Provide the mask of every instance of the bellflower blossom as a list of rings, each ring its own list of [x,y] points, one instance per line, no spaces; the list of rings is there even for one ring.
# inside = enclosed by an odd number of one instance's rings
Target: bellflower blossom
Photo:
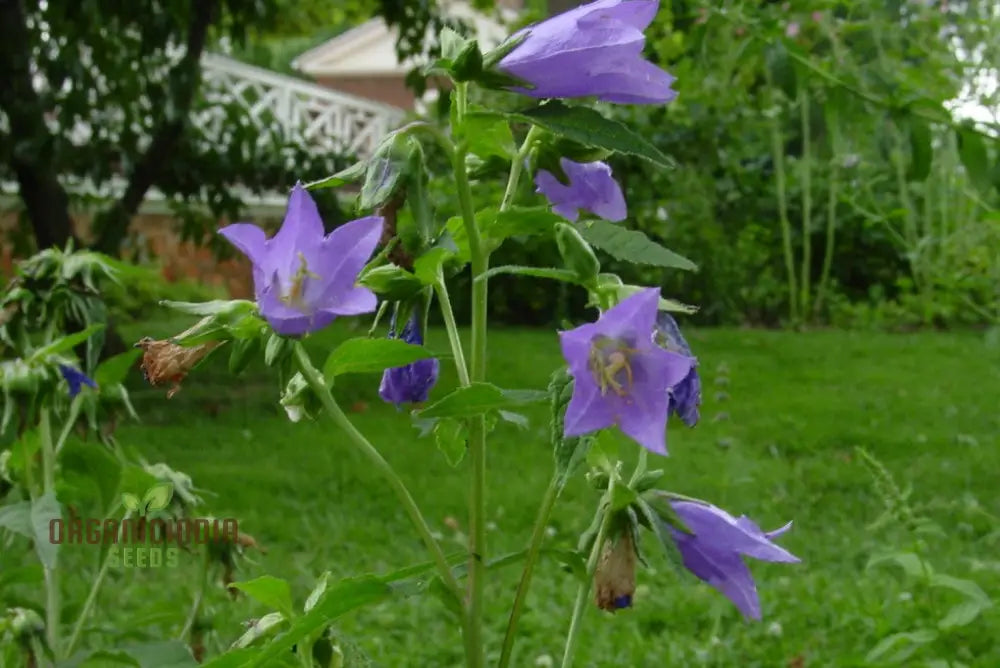
[[[356,285],[356,279],[378,243],[384,219],[375,215],[344,224],[326,236],[316,204],[301,184],[295,184],[282,226],[272,239],[267,239],[263,230],[254,224],[240,223],[224,227],[218,231],[252,261],[256,298],[261,314],[278,334],[297,336],[326,327],[338,316],[355,315],[374,311],[377,301],[373,291]]]
[[[550,171],[538,170],[535,179],[538,193],[542,193],[551,203],[554,212],[571,221],[578,220],[579,209],[584,209],[608,221],[617,222],[625,219],[627,212],[626,203],[619,184],[614,180],[610,167],[603,162],[578,163],[561,157],[560,164],[570,183],[564,186]]]
[[[405,366],[387,369],[384,371],[379,389],[379,395],[385,402],[396,404],[397,408],[404,402],[414,403],[426,401],[430,391],[437,382],[440,365],[435,357],[417,361]],[[420,330],[419,313],[415,311],[399,336],[407,344],[423,345],[423,337]],[[390,338],[394,337],[395,323],[394,321],[390,333]]]
[[[689,427],[696,426],[700,416],[699,408],[701,403],[701,384],[697,369],[697,360],[682,381],[669,390],[670,397],[669,406],[670,413],[678,415],[683,422]],[[660,313],[657,318],[657,332],[660,345],[668,349],[693,358],[692,352],[673,317],[667,313]]]
[[[686,533],[669,526],[670,532],[680,552],[684,566],[695,575],[730,599],[746,618],[761,619],[761,610],[755,582],[741,555],[772,562],[797,563],[799,559],[771,541],[791,528],[791,522],[775,531],[764,532],[751,520],[744,516],[734,518],[723,510],[706,503],[675,500],[670,505],[692,533]]]
[[[602,101],[627,104],[661,104],[671,101],[677,94],[671,87],[674,77],[643,58],[642,53],[645,41],[644,30],[650,24],[658,10],[658,0],[599,0],[575,8],[519,31],[511,38],[523,40],[499,61],[498,67],[502,72],[527,82],[531,88],[514,87],[514,91],[537,98],[572,98],[596,96]]]
[[[597,321],[560,333],[562,352],[574,381],[573,393],[565,414],[564,433],[566,437],[577,436],[615,425],[642,446],[655,453],[666,454],[666,427],[669,397],[668,390],[686,377],[693,365],[691,357],[665,350],[654,343],[654,332],[659,296],[659,288],[649,288],[636,293],[604,312]]]
[[[94,389],[98,387],[95,381],[77,369],[67,365],[59,364],[58,367],[60,372],[69,385],[69,397],[74,398],[80,392],[82,384]]]

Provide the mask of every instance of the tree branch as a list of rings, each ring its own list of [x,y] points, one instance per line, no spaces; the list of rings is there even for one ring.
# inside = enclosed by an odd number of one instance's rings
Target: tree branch
[[[0,0],[0,106],[9,120],[11,149],[8,158],[9,164],[17,179],[20,195],[24,203],[39,248],[62,246],[73,236],[72,223],[69,215],[67,194],[58,180],[54,162],[54,139],[45,122],[45,110],[42,99],[33,87],[31,67],[31,41],[21,0]]]
[[[169,89],[174,92],[171,103],[153,134],[152,139],[145,152],[135,164],[123,196],[95,220],[95,230],[97,237],[94,247],[103,252],[115,255],[132,219],[142,202],[147,192],[157,181],[164,165],[168,163],[188,124],[189,114],[201,81],[200,60],[206,42],[208,29],[214,19],[218,5],[218,0],[191,0],[192,8],[187,37],[185,53],[169,74]]]

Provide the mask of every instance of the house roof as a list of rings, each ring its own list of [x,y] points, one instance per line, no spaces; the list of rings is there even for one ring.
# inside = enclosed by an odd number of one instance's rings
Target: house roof
[[[412,58],[400,63],[396,53],[397,28],[388,26],[380,16],[322,43],[300,55],[291,62],[293,68],[314,78],[357,75],[378,76],[405,75],[416,63]],[[441,3],[441,11],[446,17],[461,20],[472,28],[482,48],[487,49],[492,48],[502,42],[508,34],[505,24],[516,16],[516,11],[499,9],[497,18],[490,17],[472,8],[467,2],[459,0]]]

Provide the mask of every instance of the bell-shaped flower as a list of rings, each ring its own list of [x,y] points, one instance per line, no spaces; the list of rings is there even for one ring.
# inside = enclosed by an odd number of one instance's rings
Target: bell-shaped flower
[[[499,61],[498,67],[503,72],[526,82],[531,86],[513,88],[517,92],[537,98],[574,98],[595,96],[602,101],[629,104],[655,104],[668,102],[677,95],[671,88],[674,77],[642,57],[645,40],[644,32],[658,11],[658,0],[598,0],[575,8],[519,31],[512,39],[521,41]]]
[[[655,343],[654,336],[660,289],[650,288],[635,293],[602,314],[598,321],[560,333],[562,353],[574,382],[573,393],[565,414],[564,433],[566,437],[577,436],[615,425],[642,446],[655,453],[666,454],[666,426],[668,414],[669,389],[684,379],[694,363],[690,357],[666,350]]]
[[[577,163],[566,158],[560,158],[560,164],[569,181],[568,185],[563,184],[550,171],[538,170],[535,179],[537,192],[541,193],[550,201],[554,212],[571,221],[578,220],[580,208],[606,220],[616,222],[625,219],[627,212],[626,203],[619,184],[614,180],[610,167],[604,162]]]
[[[756,586],[748,567],[742,557],[747,556],[770,562],[797,563],[799,559],[771,541],[791,528],[791,523],[772,532],[764,532],[751,520],[744,516],[734,518],[723,510],[706,503],[682,500],[671,500],[670,505],[691,532],[686,533],[668,525],[669,531],[680,552],[684,566],[696,576],[729,598],[746,618],[761,619],[761,610]]]
[[[695,426],[700,418],[701,388],[700,378],[697,371],[697,361],[694,357],[674,318],[669,313],[659,313],[657,320],[657,332],[660,345],[667,349],[693,358],[696,362],[682,381],[669,390],[670,397],[669,406],[670,413],[678,415],[683,422],[689,427]]]
[[[370,216],[346,223],[327,235],[315,203],[300,183],[292,191],[282,226],[272,239],[268,239],[262,229],[253,224],[239,223],[224,227],[219,232],[252,261],[256,298],[261,314],[278,334],[297,336],[326,327],[338,316],[355,315],[374,311],[377,301],[373,292],[367,288],[356,285],[357,278],[379,241],[384,220],[379,216]]]
[[[426,358],[401,367],[386,369],[383,374],[379,389],[379,395],[385,402],[394,404],[398,407],[404,403],[416,403],[426,401],[430,391],[437,382],[440,366],[437,358]],[[423,345],[423,338],[420,328],[419,313],[415,310],[400,335],[400,339],[410,344]],[[395,337],[395,320],[388,337]]]
[[[82,384],[94,389],[98,387],[96,382],[85,374],[73,367],[67,365],[59,364],[58,367],[61,374],[67,382],[69,386],[69,397],[74,398],[80,392]]]

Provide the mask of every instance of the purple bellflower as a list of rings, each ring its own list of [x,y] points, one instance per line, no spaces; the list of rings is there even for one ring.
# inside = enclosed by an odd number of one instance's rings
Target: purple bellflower
[[[692,533],[686,533],[670,527],[670,532],[680,552],[684,566],[696,576],[729,598],[746,618],[761,619],[761,610],[755,582],[741,555],[772,562],[797,563],[799,559],[771,541],[791,528],[791,522],[775,531],[764,532],[751,520],[744,516],[734,518],[723,510],[706,503],[675,500],[670,504]]]
[[[69,385],[69,395],[72,399],[79,394],[82,384],[94,389],[98,387],[95,381],[77,369],[67,365],[59,364],[58,367],[62,375]]]
[[[295,184],[282,226],[272,239],[267,239],[263,230],[252,224],[237,222],[218,231],[252,261],[256,299],[261,313],[277,333],[289,336],[298,336],[326,327],[338,316],[354,315],[375,311],[377,299],[370,289],[355,285],[358,275],[376,247],[381,234],[383,218],[372,215],[344,224],[327,235],[315,203],[301,184]]]
[[[695,426],[699,420],[700,414],[699,408],[701,403],[701,384],[697,369],[697,360],[683,380],[669,390],[670,397],[669,406],[670,413],[678,415],[683,422],[689,427]],[[657,332],[660,345],[669,350],[694,358],[692,352],[673,317],[667,313],[660,313],[657,318]]]
[[[562,352],[574,381],[573,393],[565,414],[564,433],[566,437],[577,436],[615,425],[635,441],[652,452],[666,455],[666,429],[669,396],[668,390],[686,377],[694,362],[690,357],[663,349],[654,342],[655,323],[659,297],[659,288],[649,288],[636,293],[604,312],[597,321],[560,333]]]
[[[398,408],[404,403],[414,403],[426,401],[430,391],[437,382],[440,367],[438,359],[429,358],[417,361],[405,366],[386,369],[383,373],[378,395],[386,402],[395,404]],[[423,337],[420,330],[419,313],[415,311],[399,336],[405,343],[423,345]],[[395,321],[393,321],[389,336],[393,339],[395,332]]]
[[[538,193],[542,193],[551,203],[554,212],[571,221],[578,220],[579,209],[584,209],[608,221],[617,222],[625,219],[627,212],[626,203],[619,184],[613,179],[610,167],[603,162],[578,163],[561,157],[560,164],[570,183],[564,186],[550,171],[539,170],[535,178]]]
[[[602,101],[627,104],[661,104],[671,101],[677,94],[671,87],[674,77],[641,57],[645,39],[643,31],[650,24],[658,10],[658,0],[597,0],[548,19],[516,33],[512,39],[524,39],[499,61],[500,70],[529,84],[531,88],[513,88],[517,92],[537,98],[574,98],[596,96]]]

